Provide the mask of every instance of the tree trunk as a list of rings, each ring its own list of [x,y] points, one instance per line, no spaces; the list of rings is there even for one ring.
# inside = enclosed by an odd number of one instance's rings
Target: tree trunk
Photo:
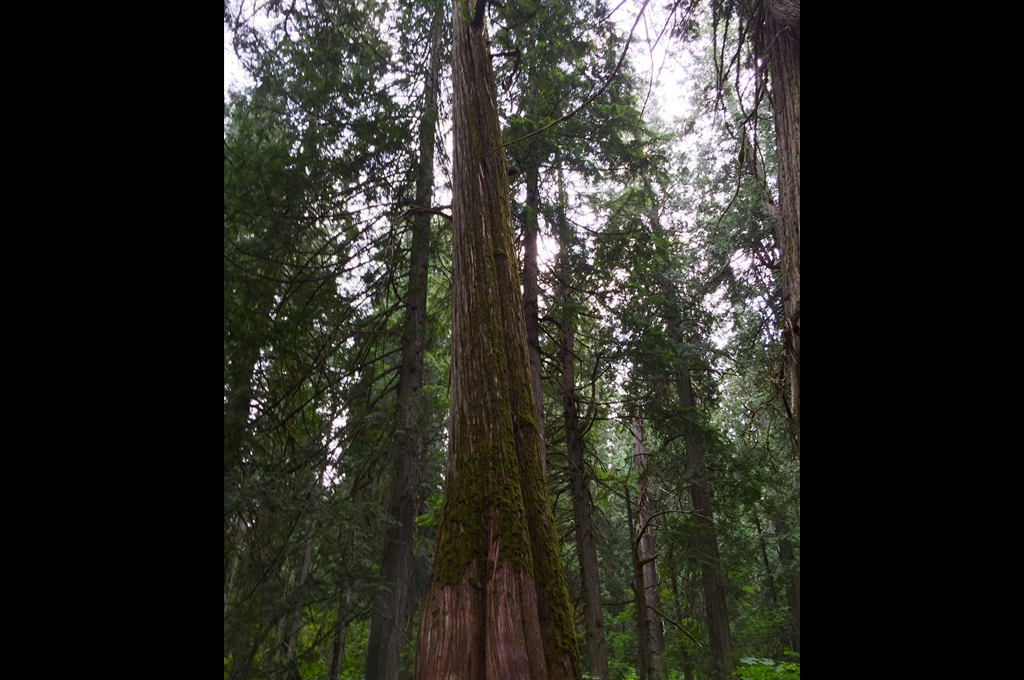
[[[331,654],[327,680],[338,680],[346,655],[346,642],[347,628],[354,616],[354,608],[356,604],[356,597],[351,589],[347,578],[342,578],[340,585],[340,593],[331,650]]]
[[[705,434],[699,420],[691,375],[690,358],[680,355],[676,360],[677,367],[675,376],[676,388],[682,413],[681,426],[685,441],[694,522],[697,529],[697,550],[701,568],[712,660],[711,680],[731,680],[733,668],[732,644],[724,582],[713,516],[710,486],[707,477],[704,443]],[[666,304],[664,313],[669,337],[681,352],[689,344],[685,338],[680,295],[667,277],[660,286]],[[661,228],[656,211],[652,216],[652,224],[659,233]]]
[[[242,551],[242,541],[248,528],[245,522],[242,518],[238,518],[235,539],[231,545],[232,549],[232,555],[226,568],[224,592],[224,615],[227,617],[231,597],[237,577]]]
[[[368,680],[397,680],[402,648],[408,639],[404,629],[408,611],[408,594],[414,566],[413,542],[416,515],[419,504],[418,491],[426,450],[421,430],[419,399],[423,378],[431,214],[427,212],[433,200],[435,134],[440,64],[442,6],[439,2],[432,20],[430,62],[425,84],[425,105],[419,128],[420,154],[416,190],[416,210],[412,219],[412,238],[401,369],[397,398],[398,427],[389,513],[392,525],[388,532],[382,566],[384,587],[374,598],[366,653],[365,676]]]
[[[577,550],[579,557],[582,588],[588,673],[603,680],[609,680],[609,671],[601,602],[601,593],[592,513],[593,508],[584,458],[584,444],[580,431],[576,396],[574,348],[575,323],[570,309],[571,297],[568,287],[563,284],[561,295],[566,312],[562,322],[562,389],[563,415],[569,471],[570,489],[574,515]],[[566,257],[560,257],[560,272],[563,282],[570,276]],[[563,254],[569,244],[562,243]]]
[[[650,523],[651,515],[649,499],[646,451],[639,421],[635,421],[631,427],[634,440],[634,461],[638,476],[638,499],[637,503],[640,526],[640,551],[643,573],[644,594],[646,615],[648,619],[648,629],[652,665],[648,680],[663,680],[667,677],[664,653],[664,624],[657,612],[662,609],[660,593],[660,584],[655,563],[657,552],[655,538]]]
[[[306,582],[311,564],[314,534],[317,520],[313,519],[310,524],[309,533],[306,543],[298,583],[293,595],[295,602],[292,614],[292,620],[286,650],[285,667],[286,671],[282,673],[282,677],[298,677],[298,671],[296,665],[296,652],[299,634],[302,626],[304,605],[304,596],[302,590]]]
[[[248,680],[254,673],[254,656],[262,644],[273,624],[267,624],[261,616],[252,611],[250,598],[254,598],[265,578],[279,567],[277,561],[263,552],[273,533],[276,516],[268,513],[262,517],[256,516],[244,535],[246,546],[238,549],[241,555],[231,589],[232,593],[225,619],[225,653],[231,657],[228,673],[229,680]],[[276,617],[275,606],[266,607],[265,614],[269,617]],[[258,622],[258,630],[251,625],[254,620]]]
[[[453,197],[452,344],[449,448],[445,495],[429,591],[425,599],[417,645],[416,680],[581,680],[573,616],[543,474],[518,271],[511,229],[506,161],[502,150],[491,57],[484,20],[485,0],[476,5],[456,0],[453,13]]]
[[[758,536],[758,540],[766,575],[767,587],[772,603],[778,605],[778,596],[773,573],[768,556],[766,544],[759,518],[755,509],[753,513],[753,518]]]
[[[241,462],[243,439],[249,419],[252,391],[251,384],[254,367],[259,357],[259,347],[250,347],[245,350],[245,355],[238,367],[233,367],[231,378],[233,383],[225,403],[225,473],[231,470]]]
[[[339,604],[335,622],[334,633],[332,641],[331,654],[328,672],[328,680],[337,680],[340,674],[340,670],[345,658],[345,647],[347,627],[344,608]],[[341,599],[344,601],[344,594]]]
[[[681,408],[683,407],[689,472],[692,477],[690,485],[694,516],[698,531],[697,541],[702,574],[702,584],[704,592],[710,643],[713,659],[711,678],[715,680],[730,680],[732,673],[732,644],[723,576],[714,524],[710,489],[707,478],[703,437],[696,419],[696,407],[689,367],[684,362],[680,368],[677,384]]]
[[[779,535],[779,551],[780,561],[785,572],[787,602],[790,614],[791,634],[791,648],[796,652],[800,652],[800,595],[799,570],[789,534],[789,528],[781,512],[776,512],[774,522]]]
[[[778,234],[781,253],[782,290],[785,315],[784,339],[790,366],[791,394],[791,410],[797,426],[797,446],[799,451],[800,380],[800,153],[800,0],[764,0],[764,28],[759,40],[759,53],[766,54],[771,78],[778,158],[779,204]]]
[[[639,528],[635,526],[634,515],[630,495],[628,482],[624,485],[631,553],[634,575],[633,589],[637,623],[639,662],[638,672],[639,680],[652,680],[654,666],[652,646],[652,636],[647,602],[644,595],[646,591],[643,564],[639,550],[639,542],[637,538],[637,532]]]
[[[526,207],[524,231],[523,302],[530,362],[532,387],[536,409],[537,425],[541,440],[541,460],[546,479],[546,444],[544,438],[543,407],[543,396],[541,376],[541,358],[539,340],[538,300],[539,294],[539,270],[537,241],[539,229],[538,215],[540,203],[539,180],[539,168],[534,162],[526,170]]]
[[[251,631],[246,621],[245,607],[234,605],[241,599],[246,599],[270,570],[254,550],[271,532],[277,518],[266,513],[260,518],[260,510],[249,510],[237,491],[251,483],[248,479],[253,428],[251,410],[257,367],[261,352],[259,333],[250,329],[237,328],[230,334],[234,345],[228,354],[232,359],[225,372],[226,390],[224,410],[225,426],[224,484],[225,494],[225,541],[229,541],[227,531],[237,531],[233,555],[225,586],[225,646],[232,659],[229,669],[230,680],[247,680],[254,672],[253,657],[259,647],[259,635]],[[257,319],[266,320],[273,307],[272,293],[255,301],[249,301]],[[251,521],[253,537],[245,520]]]
[[[678,648],[680,652],[683,680],[693,680],[694,667],[693,657],[688,648],[687,643],[680,641]],[[673,596],[674,612],[677,622],[681,623],[684,619],[683,612],[682,603],[679,590],[677,574],[673,569],[669,574],[670,586]],[[670,558],[670,563],[675,562]]]

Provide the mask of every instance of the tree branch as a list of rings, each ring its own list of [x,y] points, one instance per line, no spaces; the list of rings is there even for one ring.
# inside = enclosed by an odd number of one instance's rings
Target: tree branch
[[[652,609],[666,621],[673,624],[675,626],[693,641],[699,648],[703,648],[700,642],[677,622],[668,617],[663,611],[652,605],[648,604]]]
[[[502,144],[496,147],[490,152],[492,153],[511,145],[523,141],[573,117],[589,105],[607,90],[614,78],[620,70],[625,58],[635,30],[641,19],[650,0],[644,0],[643,5],[631,29],[622,53],[615,68],[600,89],[593,93],[576,108],[563,116],[540,128],[518,138]],[[482,3],[487,0],[478,0]]]

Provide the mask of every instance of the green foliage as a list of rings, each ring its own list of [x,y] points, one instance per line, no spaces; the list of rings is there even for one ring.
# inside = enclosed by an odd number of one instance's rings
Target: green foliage
[[[508,162],[539,173],[539,207],[526,208],[523,173],[511,185],[516,225],[534,219],[551,259],[542,262],[540,303],[548,477],[571,592],[580,591],[565,447],[560,359],[567,325],[574,327],[575,393],[594,508],[609,664],[614,680],[637,677],[637,636],[622,486],[637,483],[627,422],[635,415],[644,423],[659,552],[657,563],[664,611],[705,646],[666,626],[666,659],[674,680],[685,660],[700,678],[709,670],[697,542],[700,530],[689,506],[686,437],[699,437],[705,445],[735,653],[744,660],[735,676],[748,679],[799,677],[798,664],[771,661],[790,640],[786,580],[799,572],[799,465],[784,399],[777,251],[770,198],[776,187],[773,124],[745,45],[723,19],[739,5],[678,3],[671,31],[693,56],[693,116],[669,125],[640,114],[646,84],[628,62],[603,95],[572,118],[507,148]],[[226,23],[255,86],[225,101],[224,251],[225,413],[225,677],[265,677],[289,644],[288,631],[300,617],[294,672],[301,678],[324,677],[338,609],[348,628],[342,679],[360,678],[367,635],[367,605],[378,583],[396,417],[396,392],[410,244],[406,215],[413,193],[418,125],[432,2],[302,1],[226,8]],[[604,83],[620,56],[625,37],[605,18],[611,7],[590,0],[522,1],[488,8],[504,139],[517,139],[563,116]],[[451,222],[438,217],[430,260],[425,381],[419,396],[428,460],[418,493],[414,600],[426,590],[440,511],[446,450],[451,314]],[[692,373],[699,413],[687,413],[678,406],[678,373],[685,366]],[[443,86],[438,135],[448,130],[449,107]],[[437,165],[443,177],[449,161],[439,143]],[[779,555],[784,543],[796,553],[788,562]],[[306,546],[311,546],[309,568],[302,578]]]
[[[760,659],[756,658],[745,657],[740,660],[742,665],[732,674],[743,680],[800,680],[800,663],[788,662],[775,663],[772,659],[764,658]],[[799,654],[786,648],[785,655],[799,659]]]

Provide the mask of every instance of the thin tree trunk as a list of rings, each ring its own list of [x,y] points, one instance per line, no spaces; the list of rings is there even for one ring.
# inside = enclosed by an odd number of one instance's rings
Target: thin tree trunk
[[[632,561],[634,574],[634,600],[636,613],[638,636],[639,666],[638,670],[639,680],[652,680],[654,664],[653,657],[651,628],[647,602],[644,595],[646,591],[643,564],[639,550],[639,544],[636,533],[638,529],[635,525],[628,481],[625,485],[625,495]]]
[[[770,595],[771,603],[778,609],[779,600],[775,576],[769,560],[766,541],[756,509],[752,514],[758,536],[758,541],[765,570],[768,591]],[[779,647],[788,639],[791,647],[794,643],[792,633],[794,627],[780,623],[777,630],[777,644],[773,645],[773,650],[780,651]]]
[[[678,576],[673,569],[669,574],[670,587],[673,595],[674,613],[677,621],[681,623],[684,618],[678,584]],[[693,680],[693,659],[686,643],[680,641],[679,647],[683,676],[683,680]]]
[[[580,564],[587,654],[587,667],[590,674],[603,680],[609,680],[609,670],[601,601],[601,593],[592,514],[593,506],[584,458],[584,443],[579,431],[578,409],[575,394],[574,359],[574,323],[570,317],[563,320],[562,377],[563,414],[569,470],[570,488],[574,516],[576,541]],[[569,304],[568,289],[563,290],[564,301]],[[562,270],[562,276],[568,276],[568,272]]]
[[[232,658],[228,673],[230,680],[248,680],[254,673],[254,657],[273,625],[267,627],[263,615],[276,616],[273,612],[252,612],[252,603],[245,602],[253,597],[270,573],[276,573],[281,566],[277,555],[272,555],[273,549],[267,545],[276,531],[280,515],[265,513],[252,518],[252,525],[247,528],[244,535],[247,546],[240,549],[239,565],[230,590],[234,593],[229,602],[225,619],[225,641],[226,651]],[[251,627],[252,619],[258,620],[260,628],[259,633]],[[270,637],[276,642],[279,638]]]
[[[691,478],[690,491],[697,531],[698,557],[700,561],[712,659],[711,680],[731,680],[733,668],[732,643],[724,581],[713,517],[711,491],[707,476],[704,443],[704,432],[699,422],[688,357],[681,356],[677,358],[676,388],[682,413],[681,423],[687,452],[688,472]],[[666,302],[665,317],[669,337],[681,350],[688,344],[684,335],[680,296],[672,284],[666,279],[660,287]],[[655,211],[652,215],[652,224],[657,231],[661,230],[658,216]]]
[[[756,511],[753,511],[753,517],[756,529],[768,586],[767,589],[770,595],[773,604],[778,604],[778,596],[774,579],[773,571],[769,561],[766,544],[759,518]]]
[[[541,461],[518,269],[512,238],[506,162],[502,151],[493,72],[484,19],[485,0],[475,4],[455,0],[453,12],[453,188],[452,349],[448,474],[430,588],[425,599],[417,645],[416,680],[581,680],[573,617]]]
[[[781,512],[776,512],[774,522],[779,535],[779,555],[786,577],[786,592],[791,624],[791,648],[796,652],[800,652],[800,595],[799,568],[796,562],[795,555],[789,535],[789,528]]]
[[[698,542],[710,644],[713,658],[712,679],[717,680],[730,680],[732,672],[732,644],[723,576],[712,510],[711,493],[707,478],[703,437],[696,419],[696,407],[689,367],[685,363],[681,365],[677,382],[680,404],[683,409],[689,472],[692,476],[690,487],[694,521],[698,529]]]
[[[561,349],[563,417],[569,466],[570,491],[573,508],[577,549],[579,557],[587,656],[586,663],[589,674],[602,680],[609,680],[609,671],[606,638],[604,625],[593,516],[593,504],[584,456],[584,442],[580,430],[575,378],[575,340],[576,318],[572,289],[570,285],[573,275],[570,254],[572,246],[570,229],[564,210],[566,199],[560,157],[556,150],[556,164],[558,168],[558,182],[557,233],[559,244],[557,268],[560,284],[558,296],[562,306],[562,345]]]
[[[298,638],[302,625],[304,604],[302,590],[306,582],[311,564],[314,534],[316,527],[316,519],[310,521],[309,533],[307,537],[299,579],[292,598],[296,600],[292,615],[292,622],[286,647],[285,670],[282,674],[283,678],[288,676],[288,671],[291,671],[291,675],[297,677],[298,671],[295,663]]]
[[[250,446],[252,425],[250,417],[254,377],[260,354],[260,345],[250,337],[241,335],[239,340],[241,344],[226,372],[227,390],[224,409],[225,425],[224,435],[225,443],[224,466],[225,499],[238,497],[236,489],[246,484],[245,459]],[[251,677],[255,646],[252,633],[231,606],[233,592],[237,589],[245,590],[256,585],[248,583],[261,570],[251,548],[240,544],[246,532],[241,529],[245,526],[244,511],[237,502],[233,504],[226,501],[225,520],[238,526],[235,554],[232,559],[225,587],[225,644],[232,659],[229,671],[230,680],[245,680]],[[270,310],[272,300],[268,299],[259,304],[258,318],[265,319]],[[259,545],[258,534],[248,545]],[[256,534],[261,533],[258,523]]]
[[[335,628],[332,643],[332,648],[328,676],[328,680],[338,680],[342,663],[344,663],[347,625],[344,621],[342,610],[339,608],[335,623]]]
[[[286,669],[282,659],[282,653],[285,648],[285,633],[288,619],[287,600],[294,585],[295,575],[294,567],[290,572],[285,593],[283,605],[284,612],[280,615],[275,629],[274,642],[274,653],[272,659],[272,663],[270,677],[277,680],[285,680],[286,676]]]
[[[641,424],[635,420],[631,427],[634,439],[634,461],[638,476],[638,514],[642,533],[640,537],[640,552],[643,569],[644,596],[645,596],[652,665],[649,680],[664,680],[666,676],[666,666],[664,656],[664,625],[657,613],[662,607],[660,592],[660,584],[655,563],[657,555],[656,543],[653,528],[650,523],[651,516],[648,485],[646,449],[642,439]]]
[[[260,355],[259,345],[251,344],[242,350],[242,356],[237,362],[233,362],[228,371],[228,377],[230,384],[225,404],[225,450],[224,467],[226,488],[241,482],[236,477],[242,474],[241,468],[244,458],[246,437],[249,427],[251,403],[253,394],[252,384],[255,368]]]
[[[526,206],[524,232],[523,303],[530,362],[532,389],[536,406],[537,425],[541,440],[541,460],[546,479],[546,446],[544,438],[543,407],[543,396],[541,376],[541,359],[539,339],[538,301],[539,293],[538,239],[539,223],[538,215],[540,203],[539,180],[539,167],[533,162],[525,171],[526,183]]]
[[[243,551],[241,543],[246,531],[247,526],[243,518],[238,518],[236,535],[233,545],[234,550],[230,560],[228,568],[226,570],[224,592],[224,615],[227,616],[231,595],[234,589],[239,567],[241,555]]]
[[[367,680],[397,680],[402,649],[408,638],[403,628],[408,614],[408,593],[414,565],[413,542],[416,514],[419,503],[417,491],[422,473],[426,449],[421,430],[419,398],[423,380],[431,214],[427,212],[433,200],[435,134],[440,65],[442,5],[440,1],[432,19],[430,63],[425,84],[425,103],[419,129],[420,155],[416,189],[416,209],[412,221],[412,240],[401,370],[398,387],[398,426],[389,512],[392,525],[388,531],[382,567],[384,586],[374,599],[366,653],[365,674]]]
[[[355,599],[346,579],[343,579],[341,583],[337,615],[336,615],[330,662],[327,680],[338,680],[342,666],[345,661],[345,652],[347,628],[351,620],[353,607]]]

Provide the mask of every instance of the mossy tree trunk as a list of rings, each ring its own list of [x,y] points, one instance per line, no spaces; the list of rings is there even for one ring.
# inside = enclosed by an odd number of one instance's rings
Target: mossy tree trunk
[[[365,673],[367,680],[397,680],[402,649],[408,638],[404,630],[409,608],[409,588],[413,579],[415,519],[420,502],[418,494],[426,452],[420,421],[420,393],[423,382],[431,218],[430,208],[433,199],[435,131],[437,118],[443,4],[439,1],[432,20],[430,60],[424,90],[424,110],[419,127],[420,154],[412,221],[412,238],[401,369],[398,387],[398,426],[389,513],[393,525],[388,532],[382,566],[385,587],[375,596],[366,651]]]
[[[485,4],[455,0],[453,15],[453,198],[452,343],[449,445],[445,499],[441,516],[430,586],[425,599],[417,643],[416,680],[581,680],[574,623],[540,457],[540,441],[532,390],[518,266],[512,239],[506,161],[502,149],[493,73],[484,19]]]
[[[781,284],[785,315],[784,338],[790,366],[791,396],[791,409],[797,424],[797,445],[799,449],[800,380],[800,86],[800,0],[765,0],[761,3],[763,26],[758,38],[758,51],[766,56],[772,85],[772,101],[775,120],[778,158],[779,204],[777,233],[781,257]]]

